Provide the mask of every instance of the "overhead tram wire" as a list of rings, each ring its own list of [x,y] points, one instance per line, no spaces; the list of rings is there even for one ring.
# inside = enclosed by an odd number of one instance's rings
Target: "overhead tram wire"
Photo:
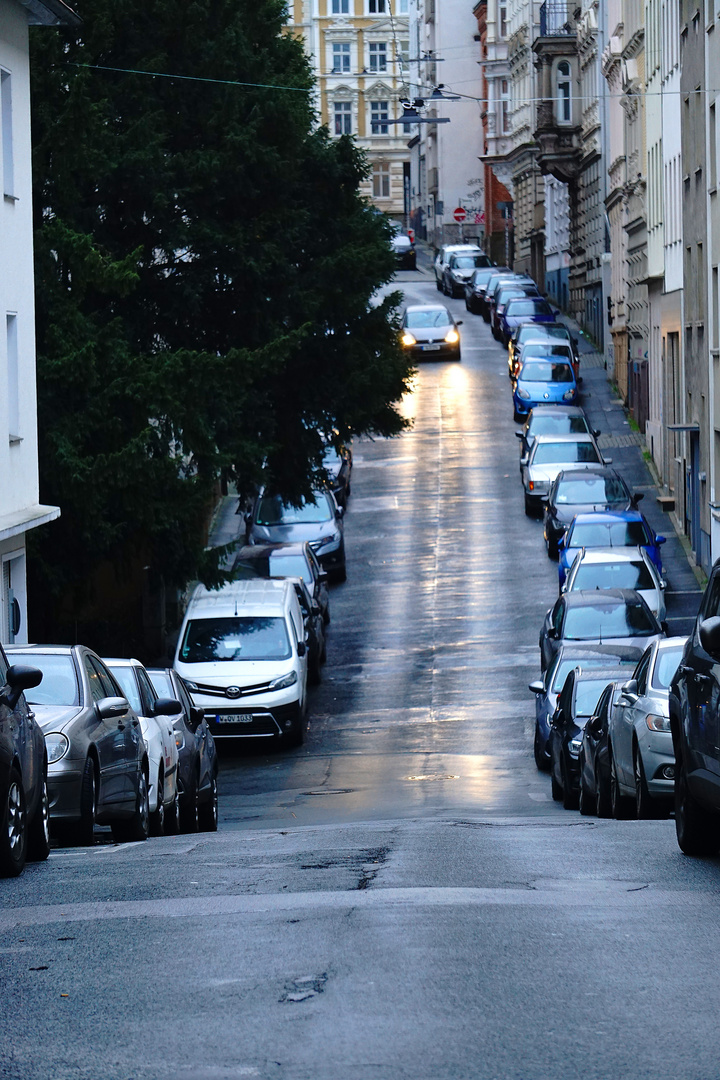
[[[150,77],[239,87],[244,88],[259,88],[288,91],[309,94],[314,92],[315,87],[294,87],[275,84],[265,84],[253,82],[176,74],[172,73],[131,69],[110,66],[67,61],[62,65],[55,66],[74,66],[78,68],[116,73],[139,75]]]

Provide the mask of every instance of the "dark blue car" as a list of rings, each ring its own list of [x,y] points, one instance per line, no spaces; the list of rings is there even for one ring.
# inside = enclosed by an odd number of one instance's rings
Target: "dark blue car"
[[[641,546],[645,548],[661,575],[662,563],[660,548],[667,538],[656,534],[643,514],[636,510],[606,511],[576,515],[558,546],[559,556],[559,584],[562,589],[566,575],[581,548]]]
[[[540,297],[533,298],[529,297],[509,300],[499,320],[498,329],[498,336],[504,345],[508,344],[516,327],[525,322],[550,323],[555,321],[555,314],[547,301]]]

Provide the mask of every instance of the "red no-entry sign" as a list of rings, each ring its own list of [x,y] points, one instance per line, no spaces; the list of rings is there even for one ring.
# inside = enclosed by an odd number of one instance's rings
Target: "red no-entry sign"
[[[453,212],[453,216],[456,222],[460,223],[465,221],[467,215],[465,209],[461,207],[457,207]]]

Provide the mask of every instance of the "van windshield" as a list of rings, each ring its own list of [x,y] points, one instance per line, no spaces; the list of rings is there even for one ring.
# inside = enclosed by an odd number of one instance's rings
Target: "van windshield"
[[[189,620],[187,625],[180,653],[180,660],[184,663],[205,663],[209,662],[273,660],[288,659],[292,654],[285,620],[281,617],[252,616]]]

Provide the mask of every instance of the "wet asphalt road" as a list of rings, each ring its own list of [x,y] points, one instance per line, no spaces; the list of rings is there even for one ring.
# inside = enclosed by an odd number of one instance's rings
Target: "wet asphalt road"
[[[557,594],[557,570],[544,553],[540,523],[525,518],[504,352],[481,321],[447,300],[465,321],[462,364],[424,363],[405,408],[414,428],[401,439],[358,443],[347,522],[348,582],[332,591],[332,622],[323,684],[313,691],[307,744],[294,753],[223,754],[219,834],[163,838],[146,844],[55,850],[47,865],[29,867],[19,881],[0,883],[0,939],[5,999],[0,1021],[0,1075],[20,1080],[231,1080],[247,1076],[285,1080],[531,1080],[620,1077],[712,1080],[720,1076],[716,964],[720,860],[688,860],[676,849],[673,822],[600,822],[564,811],[550,800],[549,778],[536,772],[532,758],[533,700],[526,687],[539,671],[537,637],[543,614]],[[681,629],[696,599],[676,551],[669,560],[675,629]],[[437,299],[434,285],[405,274],[408,301]],[[599,408],[601,374],[587,374],[588,393]]]

